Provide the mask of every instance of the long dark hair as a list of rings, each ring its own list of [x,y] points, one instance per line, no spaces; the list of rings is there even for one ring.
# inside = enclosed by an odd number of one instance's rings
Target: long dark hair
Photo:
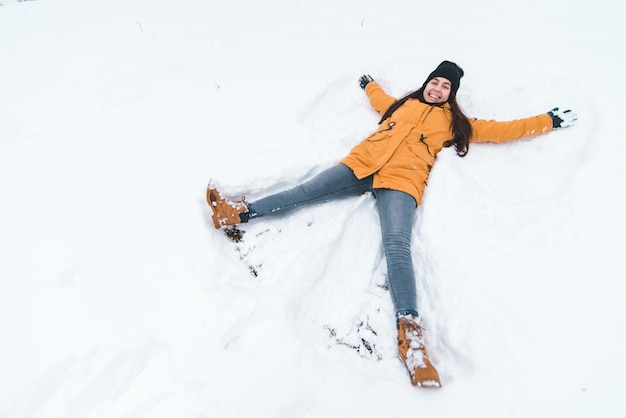
[[[454,91],[450,91],[450,95],[447,103],[449,104],[452,117],[451,124],[451,128],[453,135],[452,139],[444,143],[445,148],[454,145],[458,156],[463,157],[467,154],[469,148],[469,144],[472,133],[472,128],[469,120],[460,108],[456,100],[456,95]],[[428,104],[423,97],[424,85],[421,88],[401,98],[391,105],[383,115],[379,123],[380,124],[390,116],[409,99],[417,99]]]

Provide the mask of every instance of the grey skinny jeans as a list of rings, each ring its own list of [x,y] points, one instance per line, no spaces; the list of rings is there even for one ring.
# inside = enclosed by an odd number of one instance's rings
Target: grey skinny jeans
[[[359,180],[350,168],[340,163],[322,172],[310,180],[287,190],[263,198],[248,204],[248,219],[280,215],[303,206],[361,194],[370,191],[375,195],[380,218],[383,246],[388,268],[388,280],[396,314],[412,314],[417,316],[417,301],[415,277],[411,254],[411,233],[416,210],[416,201],[412,196],[404,192],[388,189],[372,188],[373,175]]]

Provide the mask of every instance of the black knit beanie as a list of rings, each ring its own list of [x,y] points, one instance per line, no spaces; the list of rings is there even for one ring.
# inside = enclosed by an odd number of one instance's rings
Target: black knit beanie
[[[433,72],[431,72],[424,84],[424,86],[431,80],[436,77],[442,77],[447,79],[451,82],[453,91],[456,95],[456,93],[460,86],[460,79],[464,76],[464,71],[456,64],[450,61],[442,61]]]

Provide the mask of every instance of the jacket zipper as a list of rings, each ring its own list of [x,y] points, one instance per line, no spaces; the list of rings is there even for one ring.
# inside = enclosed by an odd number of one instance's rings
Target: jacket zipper
[[[426,120],[428,116],[429,116],[433,109],[433,106],[429,106],[429,110],[428,111],[424,117],[422,121],[423,124]]]

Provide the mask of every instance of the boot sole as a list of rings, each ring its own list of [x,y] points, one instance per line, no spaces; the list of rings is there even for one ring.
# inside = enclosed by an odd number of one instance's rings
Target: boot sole
[[[216,212],[218,204],[219,199],[216,193],[216,189],[207,188],[207,192],[206,197],[207,203],[212,211],[212,218],[214,225],[215,229],[220,229],[222,226],[219,220]]]

